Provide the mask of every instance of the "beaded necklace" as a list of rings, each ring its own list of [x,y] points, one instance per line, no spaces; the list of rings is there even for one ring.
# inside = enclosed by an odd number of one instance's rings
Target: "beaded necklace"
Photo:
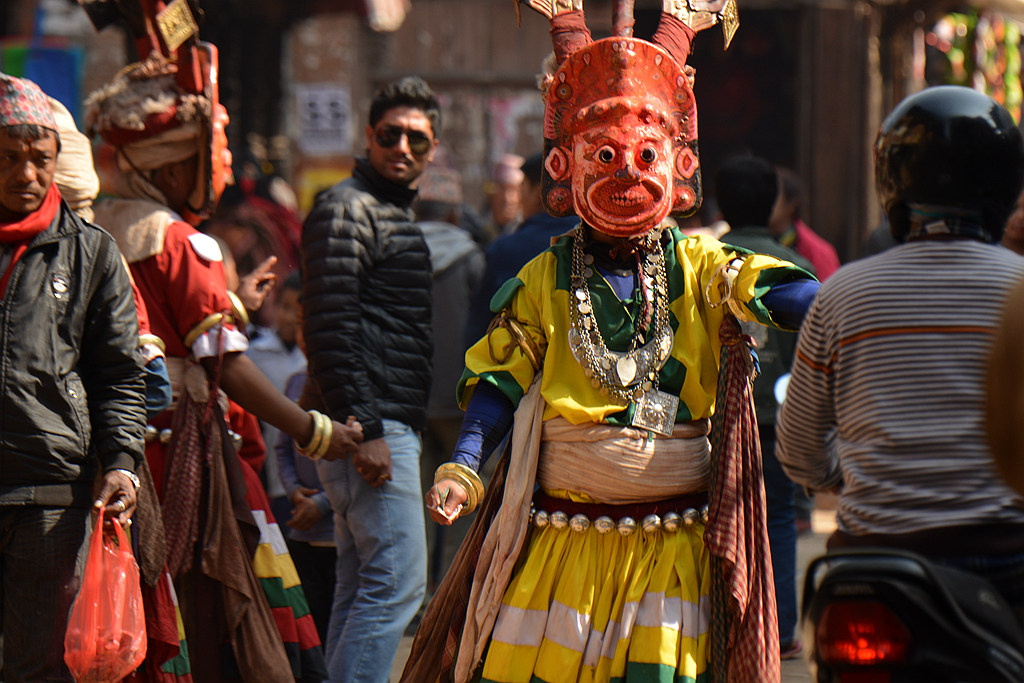
[[[620,352],[609,349],[598,327],[587,279],[594,275],[592,255],[584,252],[584,229],[582,225],[574,231],[572,251],[569,344],[574,356],[583,367],[594,388],[624,404],[636,403],[631,425],[638,428],[670,435],[678,406],[678,397],[659,390],[659,372],[670,356],[673,334],[668,318],[668,294],[665,258],[658,234],[654,231],[643,237],[637,255],[637,270],[643,307],[627,352]]]

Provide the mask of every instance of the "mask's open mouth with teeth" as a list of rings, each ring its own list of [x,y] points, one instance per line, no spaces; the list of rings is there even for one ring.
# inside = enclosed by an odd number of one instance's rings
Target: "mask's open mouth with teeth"
[[[665,188],[655,180],[647,178],[635,183],[622,181],[614,178],[606,178],[591,185],[586,194],[588,205],[595,216],[614,224],[623,225],[634,225],[648,221],[658,212],[666,193]]]

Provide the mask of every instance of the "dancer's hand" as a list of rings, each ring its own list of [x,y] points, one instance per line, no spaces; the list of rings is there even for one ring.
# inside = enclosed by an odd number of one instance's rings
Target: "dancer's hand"
[[[452,480],[445,479],[436,483],[427,493],[425,497],[426,506],[430,513],[431,519],[439,524],[449,526],[458,518],[468,499],[468,494],[461,484]]]
[[[250,312],[259,310],[276,282],[277,276],[270,270],[277,262],[277,256],[269,256],[252,271],[245,276],[240,278],[236,294],[246,308]]]

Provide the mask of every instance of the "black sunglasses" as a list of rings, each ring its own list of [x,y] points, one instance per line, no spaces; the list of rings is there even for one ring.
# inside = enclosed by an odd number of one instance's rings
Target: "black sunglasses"
[[[407,129],[399,126],[387,125],[377,130],[375,135],[377,144],[384,148],[390,148],[398,144],[403,136],[407,138],[410,151],[417,156],[422,156],[430,150],[433,143],[432,138],[422,131]]]

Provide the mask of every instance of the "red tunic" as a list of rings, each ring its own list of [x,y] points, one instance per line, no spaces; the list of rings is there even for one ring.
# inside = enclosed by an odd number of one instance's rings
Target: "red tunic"
[[[167,230],[162,252],[131,264],[131,271],[146,303],[151,330],[165,342],[167,356],[185,358],[191,351],[185,347],[184,340],[193,329],[210,315],[217,313],[230,313],[232,304],[228,297],[223,262],[204,259],[196,250],[189,238],[193,235],[202,235],[185,222],[172,222]]]
[[[130,264],[131,273],[144,301],[151,333],[163,339],[167,358],[186,358],[199,346],[215,350],[220,341],[215,333],[208,333],[200,343],[194,343],[192,349],[186,348],[184,340],[196,327],[210,316],[219,313],[228,314],[231,310],[231,302],[228,296],[224,268],[218,252],[206,251],[204,247],[217,244],[185,222],[174,221],[167,228],[161,252]],[[162,496],[164,490],[165,448],[158,441],[147,444],[146,454],[158,493]],[[248,343],[233,325],[226,325],[225,350],[243,351]],[[173,412],[169,410],[151,420],[151,424],[160,430],[170,428]],[[198,355],[213,355],[208,352]],[[180,388],[175,386],[176,395]]]
[[[129,264],[145,303],[152,332],[165,341],[167,358],[212,357],[223,351],[240,352],[247,348],[247,338],[232,324],[221,324],[201,334],[187,346],[185,341],[209,317],[216,314],[230,315],[232,309],[219,248],[214,240],[178,220],[168,225],[161,252]],[[270,510],[269,502],[258,475],[267,454],[257,419],[230,400],[226,418],[229,428],[242,436],[242,447],[238,449],[239,460],[247,488],[246,499],[261,534],[253,568],[265,593],[282,638],[292,671],[297,679],[317,678],[325,669],[319,638],[300,584],[290,582],[296,573],[282,535]],[[159,495],[163,497],[167,450],[164,444],[154,441],[147,444],[146,454]],[[171,428],[173,410],[167,410],[150,422],[159,429]]]

